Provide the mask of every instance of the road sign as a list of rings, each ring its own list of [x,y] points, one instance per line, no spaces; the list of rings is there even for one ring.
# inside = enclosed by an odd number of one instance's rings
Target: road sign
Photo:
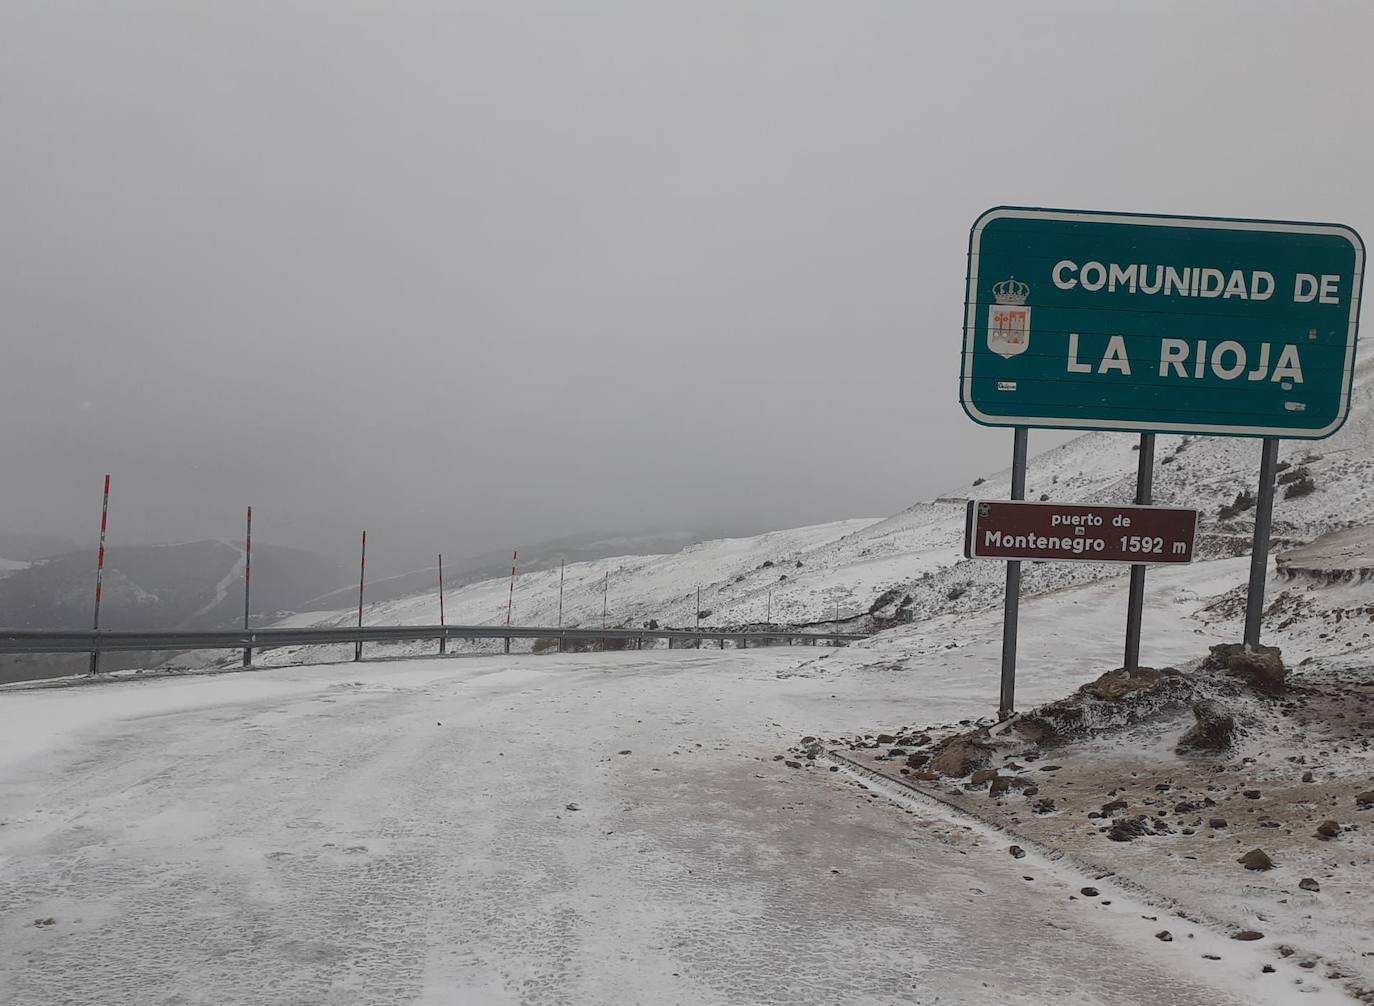
[[[1343,225],[999,207],[980,215],[970,234],[960,399],[969,416],[984,425],[1070,428],[1318,439],[1336,432],[1348,415],[1365,253],[1359,234]]]
[[[1189,563],[1193,558],[1198,511],[1190,509],[1126,505],[1089,505],[1047,502],[1001,501],[970,501],[966,511],[965,556],[971,558],[1109,562],[1138,564]]]

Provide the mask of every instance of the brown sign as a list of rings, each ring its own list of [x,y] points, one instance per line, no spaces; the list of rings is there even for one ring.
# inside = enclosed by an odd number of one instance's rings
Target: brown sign
[[[1044,502],[970,500],[967,508],[965,557],[990,559],[1112,562],[1138,564],[1189,563],[1193,557],[1198,511],[1190,509],[1126,505],[1107,506]]]

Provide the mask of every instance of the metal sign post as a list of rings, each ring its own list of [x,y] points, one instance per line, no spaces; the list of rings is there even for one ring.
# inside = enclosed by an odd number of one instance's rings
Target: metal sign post
[[[1141,564],[1131,566],[1124,659],[1123,666],[1128,672],[1138,669],[1141,637],[1141,629],[1145,584],[1146,566]],[[1152,501],[1152,481],[1154,461],[1155,433],[1142,433],[1140,437],[1136,496],[1135,501],[1137,505],[1149,505]]]
[[[1001,673],[1001,685],[999,703],[999,720],[1010,718],[1014,710],[1015,676],[1021,571],[1019,559],[1007,562]],[[1011,485],[1011,500],[1024,500],[1028,442],[1028,429],[1018,426],[1014,431]]]
[[[1277,460],[1278,439],[1270,437],[1263,440],[1260,473],[1245,620],[1244,643],[1250,650],[1259,646],[1271,532]]]

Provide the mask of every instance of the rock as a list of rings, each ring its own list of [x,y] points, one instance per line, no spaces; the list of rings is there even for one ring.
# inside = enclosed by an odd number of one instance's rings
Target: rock
[[[1304,772],[1300,780],[1305,783],[1310,783],[1314,782],[1314,774],[1309,770]]]
[[[1260,790],[1252,789],[1243,791],[1243,795],[1246,799],[1255,800],[1260,799],[1262,795]]]
[[[938,774],[950,778],[961,778],[987,766],[992,756],[992,748],[969,735],[957,735],[945,742],[941,750],[930,759],[929,768]]]
[[[1247,870],[1256,871],[1266,871],[1274,868],[1274,864],[1270,857],[1261,849],[1256,848],[1238,858],[1237,862],[1243,865]]]
[[[785,766],[793,769],[799,769],[802,767],[800,763],[796,761],[792,760],[785,760],[784,763]]]
[[[1163,942],[1172,942],[1173,938],[1171,933],[1167,930],[1161,930],[1155,934],[1155,938]]]
[[[971,783],[975,786],[982,786],[988,784],[999,777],[998,770],[989,768],[990,769],[981,769],[973,772],[971,779]]]
[[[1374,790],[1355,795],[1355,801],[1359,809],[1367,809],[1374,808]]]
[[[1211,817],[1208,822],[1208,826],[1213,829],[1223,829],[1227,827],[1227,822],[1224,818],[1218,817]]]
[[[1127,801],[1123,799],[1119,799],[1106,803],[1101,808],[1102,815],[1110,816],[1118,811],[1127,809],[1128,805]]]
[[[1264,938],[1264,934],[1254,930],[1246,929],[1232,934],[1231,939],[1239,941],[1257,941]]]
[[[579,811],[580,809],[579,805],[570,802],[564,806],[567,811]]]
[[[1104,673],[1100,677],[1082,688],[1083,693],[1100,700],[1110,702],[1117,702],[1132,693],[1151,689],[1157,686],[1164,676],[1155,669],[1142,667],[1130,672],[1123,668]]]
[[[1281,694],[1285,689],[1287,671],[1282,661],[1280,648],[1261,646],[1251,651],[1243,644],[1219,644],[1210,647],[1210,654],[1199,667],[1201,671],[1221,672],[1245,679],[1255,690],[1270,694]]]
[[[891,745],[895,743],[896,739],[895,735],[884,733],[877,735],[876,740],[879,745]]]
[[[999,776],[992,780],[991,784],[988,791],[990,796],[997,797],[1003,796],[1012,788],[1013,780],[1011,777]]]
[[[1039,790],[1038,787],[1032,784],[1033,785],[1026,785],[1023,790],[1023,795],[1028,798],[1033,797],[1038,794]]]
[[[1086,886],[1080,889],[1080,892],[1083,896],[1093,898],[1098,897],[1099,891],[1094,887]]]
[[[631,749],[623,749],[618,752],[618,754],[623,756],[625,755],[629,755],[632,753]]]
[[[1055,801],[1049,798],[1042,798],[1034,803],[1032,807],[1034,813],[1042,815],[1056,812],[1057,808]]]
[[[1109,839],[1117,842],[1128,842],[1148,834],[1150,830],[1146,819],[1142,814],[1115,820],[1106,834]]]
[[[922,768],[930,759],[930,755],[925,753],[917,752],[907,756],[906,763],[910,768]]]
[[[892,748],[888,753],[888,757],[896,759],[903,758],[908,754],[904,748]]]
[[[1326,840],[1334,839],[1340,835],[1342,831],[1341,825],[1336,820],[1325,820],[1318,827],[1315,834],[1319,839]]]
[[[1300,889],[1315,893],[1320,891],[1320,885],[1314,878],[1308,877],[1300,880],[1299,885]]]
[[[1206,699],[1193,704],[1192,709],[1196,722],[1180,737],[1176,747],[1176,753],[1197,752],[1222,752],[1230,749],[1234,743],[1236,727],[1233,715],[1216,701]]]
[[[912,778],[917,780],[930,782],[931,781],[936,781],[940,778],[938,774],[932,771],[927,770],[913,771]]]
[[[1016,859],[1020,859],[1025,857],[1026,853],[1024,849],[1018,845],[1013,844],[1009,847],[1008,851],[1011,856]]]
[[[1276,970],[1273,965],[1269,964],[1264,964],[1261,969],[1262,973],[1270,974],[1271,973],[1275,973]]]

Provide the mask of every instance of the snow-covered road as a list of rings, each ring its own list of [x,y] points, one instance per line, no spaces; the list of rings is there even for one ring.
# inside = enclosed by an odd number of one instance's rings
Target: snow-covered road
[[[823,769],[789,769],[772,757],[804,732],[856,730],[893,718],[911,683],[879,674],[841,696],[828,677],[777,676],[803,654],[785,650],[697,651],[433,660],[284,669],[239,675],[0,694],[0,1002],[11,1004],[788,1003],[1283,1003],[1294,989],[1241,955],[1213,965],[1177,919],[1154,923],[1078,899],[1062,877],[938,817],[904,810]],[[1178,939],[1164,944],[1151,935],[1169,921]]]

